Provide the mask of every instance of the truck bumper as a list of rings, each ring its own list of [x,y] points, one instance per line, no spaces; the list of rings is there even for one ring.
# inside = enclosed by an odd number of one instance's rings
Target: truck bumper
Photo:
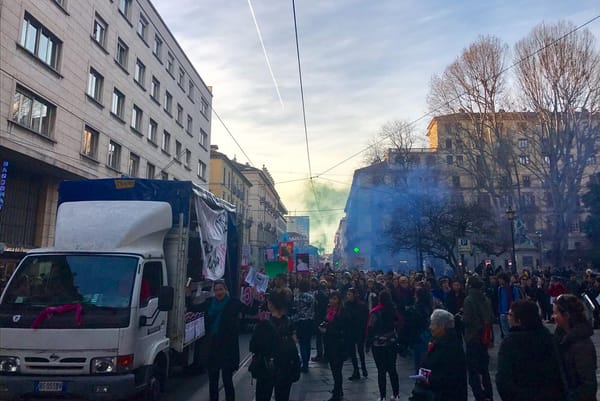
[[[65,398],[83,398],[92,401],[118,400],[131,398],[139,391],[135,384],[135,375],[131,374],[99,376],[18,376],[6,375],[0,376],[0,401],[15,401],[24,398],[60,399]],[[62,382],[62,391],[39,391],[39,382]]]

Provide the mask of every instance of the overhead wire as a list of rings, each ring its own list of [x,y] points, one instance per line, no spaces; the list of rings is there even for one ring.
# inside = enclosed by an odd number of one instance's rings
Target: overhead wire
[[[578,26],[561,36],[518,60],[512,64],[504,68],[491,77],[483,80],[485,82],[495,79],[509,70],[515,67],[544,50],[552,46],[579,30],[599,19],[600,19],[600,14],[599,14]],[[355,153],[351,155],[315,176],[316,178],[326,174],[343,164],[349,161],[371,148],[385,141],[388,137],[383,137]],[[442,110],[443,106],[447,105],[468,93],[464,92],[447,101],[435,108],[413,120],[408,123],[407,126],[413,126],[420,121]],[[481,84],[475,84],[478,86]]]

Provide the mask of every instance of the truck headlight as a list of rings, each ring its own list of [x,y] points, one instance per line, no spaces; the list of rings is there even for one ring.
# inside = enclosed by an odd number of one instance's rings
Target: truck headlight
[[[92,359],[91,364],[91,373],[95,374],[116,373],[116,357],[100,357]]]
[[[17,373],[20,369],[20,361],[18,357],[6,356],[0,356],[0,373]]]

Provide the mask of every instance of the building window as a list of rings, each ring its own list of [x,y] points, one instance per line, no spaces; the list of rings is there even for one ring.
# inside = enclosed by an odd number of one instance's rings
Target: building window
[[[129,15],[131,7],[131,0],[119,0],[118,9],[121,14],[126,18],[129,19]]]
[[[452,179],[452,183],[454,187],[460,187],[460,176],[453,176]]]
[[[159,102],[160,94],[160,82],[157,78],[153,76],[152,79],[151,86],[150,90],[152,99],[156,101],[157,102]]]
[[[208,107],[209,107],[208,103],[206,99],[202,98],[201,101],[201,110],[202,115],[208,118]]]
[[[148,22],[145,17],[141,14],[140,15],[140,16],[137,27],[137,31],[138,35],[142,38],[145,43],[146,40],[146,34],[147,30]]]
[[[144,87],[145,83],[145,66],[141,61],[140,59],[137,59],[135,66],[134,74],[134,78],[135,82],[139,84],[140,86]]]
[[[131,126],[135,131],[140,132],[142,127],[142,124],[143,112],[138,106],[134,105],[133,104],[131,119]]]
[[[199,177],[204,180],[206,176],[206,164],[200,160],[198,160],[198,166],[197,173],[198,177]]]
[[[452,148],[452,140],[450,139],[446,139],[445,142],[445,149],[447,150],[451,150]]]
[[[183,107],[179,104],[177,104],[177,114],[176,121],[179,125],[183,126],[182,122],[183,114]]]
[[[167,60],[167,64],[166,69],[168,73],[172,76],[173,76],[174,60],[174,56],[169,52],[168,51]]]
[[[199,144],[206,149],[208,146],[208,135],[205,131],[201,129],[200,131]]]
[[[170,143],[171,135],[165,130],[163,133],[162,139],[161,148],[164,152],[169,153],[170,151]]]
[[[523,186],[526,187],[530,187],[531,185],[531,179],[529,175],[527,175],[522,177]]]
[[[148,140],[153,143],[156,143],[157,127],[158,127],[156,122],[154,120],[150,119],[149,121],[148,136]]]
[[[129,161],[128,166],[128,176],[133,177],[137,177],[138,175],[139,170],[140,158],[139,156],[133,153],[130,153]]]
[[[179,161],[182,151],[182,144],[178,141],[176,141],[175,159]]]
[[[104,20],[97,14],[95,16],[93,31],[93,38],[101,47],[105,48],[106,34],[108,26]]]
[[[180,65],[179,70],[179,75],[178,82],[179,86],[183,89],[184,88],[183,84],[184,85],[185,74],[184,70]]]
[[[111,112],[122,120],[124,115],[124,111],[125,95],[122,93],[116,88],[114,88],[112,99]]]
[[[519,139],[518,141],[518,145],[519,149],[524,150],[528,148],[528,139]]]
[[[172,113],[172,95],[167,91],[165,91],[165,98],[164,105],[164,109],[170,116]]]
[[[20,45],[43,62],[54,69],[57,69],[59,54],[62,43],[58,38],[43,26],[29,14],[25,12],[25,16],[23,22]]]
[[[125,69],[127,69],[128,51],[129,50],[127,45],[119,38],[118,41],[117,45],[116,58],[117,63]]]
[[[529,155],[523,155],[519,156],[519,163],[523,165],[528,165],[530,163],[530,159]]]
[[[184,165],[186,168],[190,168],[191,158],[191,151],[187,149],[186,148],[185,153]]]
[[[456,165],[459,166],[463,166],[464,162],[464,159],[462,155],[457,155],[456,158]]]
[[[193,119],[188,113],[187,118],[187,124],[186,129],[187,133],[191,133],[193,130]]]
[[[452,165],[453,163],[453,156],[451,155],[447,155],[446,157],[446,161],[448,165]]]
[[[161,60],[162,46],[162,41],[158,35],[155,35],[153,49],[153,54],[159,59],[157,60]]]
[[[56,107],[43,99],[33,94],[18,86],[17,87],[13,101],[12,114],[12,120],[19,124],[32,130],[46,137],[50,137],[54,123],[56,111]]]
[[[153,164],[149,163],[147,163],[146,170],[146,178],[150,179],[154,179],[155,177],[155,167]]]
[[[92,98],[101,104],[102,100],[103,76],[96,71],[92,68],[90,68],[88,79],[88,83],[87,94]]]
[[[188,84],[188,97],[193,103],[194,101],[194,91],[195,87],[193,83],[190,78],[190,80]]]
[[[108,150],[107,165],[111,168],[118,171],[120,166],[121,146],[111,140],[109,144]]]
[[[95,130],[86,125],[84,129],[82,140],[82,154],[88,157],[93,159],[97,159],[97,153],[99,138],[99,133]]]
[[[161,171],[161,180],[168,180],[168,173],[164,171]]]

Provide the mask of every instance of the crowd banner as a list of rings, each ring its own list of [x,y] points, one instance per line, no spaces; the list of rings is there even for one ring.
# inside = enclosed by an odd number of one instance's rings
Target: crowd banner
[[[203,274],[207,279],[212,280],[221,279],[225,273],[225,263],[227,247],[227,211],[223,209],[215,210],[210,207],[203,198],[196,197],[195,202],[196,211],[198,219],[205,223],[198,225],[198,229],[202,243],[203,270]]]

